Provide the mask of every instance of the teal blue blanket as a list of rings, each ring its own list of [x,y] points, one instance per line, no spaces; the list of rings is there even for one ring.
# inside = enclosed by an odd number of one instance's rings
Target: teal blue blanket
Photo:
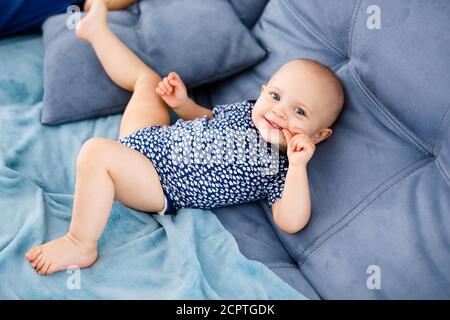
[[[33,246],[65,234],[69,227],[75,180],[75,159],[83,142],[92,137],[117,138],[120,115],[52,127],[40,125],[43,92],[42,77],[43,48],[40,37],[32,36],[0,40],[0,299],[304,299],[302,295],[285,283],[261,263],[246,259],[239,251],[234,239],[211,211],[183,209],[175,216],[160,216],[141,213],[115,202],[109,222],[99,244],[99,259],[91,268],[80,270],[70,270],[45,277],[37,275],[24,258],[25,252]]]

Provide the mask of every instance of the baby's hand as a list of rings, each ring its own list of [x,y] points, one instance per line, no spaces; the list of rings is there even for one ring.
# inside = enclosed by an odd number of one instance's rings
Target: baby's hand
[[[287,142],[287,153],[290,167],[292,165],[297,166],[306,165],[312,157],[315,151],[315,145],[305,133],[299,133],[293,136],[290,131],[286,129],[281,129]]]
[[[187,91],[186,87],[179,76],[176,72],[171,72],[168,76],[162,79],[162,80],[155,89],[156,93],[161,96],[162,99],[172,108],[176,108],[182,105],[186,102],[188,98]]]

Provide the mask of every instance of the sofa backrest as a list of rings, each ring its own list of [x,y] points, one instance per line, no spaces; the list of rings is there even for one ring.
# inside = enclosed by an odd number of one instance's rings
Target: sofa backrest
[[[450,11],[450,2],[446,0],[425,1],[419,0],[400,1],[380,0],[312,0],[308,1],[270,0],[252,30],[253,34],[270,53],[261,63],[235,76],[209,86],[208,98],[213,105],[258,97],[260,86],[268,81],[275,70],[289,60],[299,58],[316,59],[332,68],[343,83],[346,99],[343,112],[333,127],[335,135],[320,144],[308,166],[312,203],[312,218],[305,229],[292,236],[277,230],[280,239],[298,264],[305,277],[322,298],[450,298]],[[267,215],[271,220],[271,213],[267,207]]]

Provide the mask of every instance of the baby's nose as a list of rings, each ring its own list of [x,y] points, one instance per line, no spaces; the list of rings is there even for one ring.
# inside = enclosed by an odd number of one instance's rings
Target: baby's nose
[[[277,116],[283,119],[286,119],[286,115],[283,109],[279,107],[273,107],[272,110],[273,113]]]

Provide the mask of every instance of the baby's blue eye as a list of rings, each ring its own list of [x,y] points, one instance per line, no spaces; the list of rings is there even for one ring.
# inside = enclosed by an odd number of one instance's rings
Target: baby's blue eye
[[[294,110],[296,113],[302,116],[306,115],[305,114],[304,110],[302,108],[298,107],[297,106]]]
[[[277,93],[271,92],[273,93],[270,93],[273,99],[277,101],[280,101],[280,97]]]

